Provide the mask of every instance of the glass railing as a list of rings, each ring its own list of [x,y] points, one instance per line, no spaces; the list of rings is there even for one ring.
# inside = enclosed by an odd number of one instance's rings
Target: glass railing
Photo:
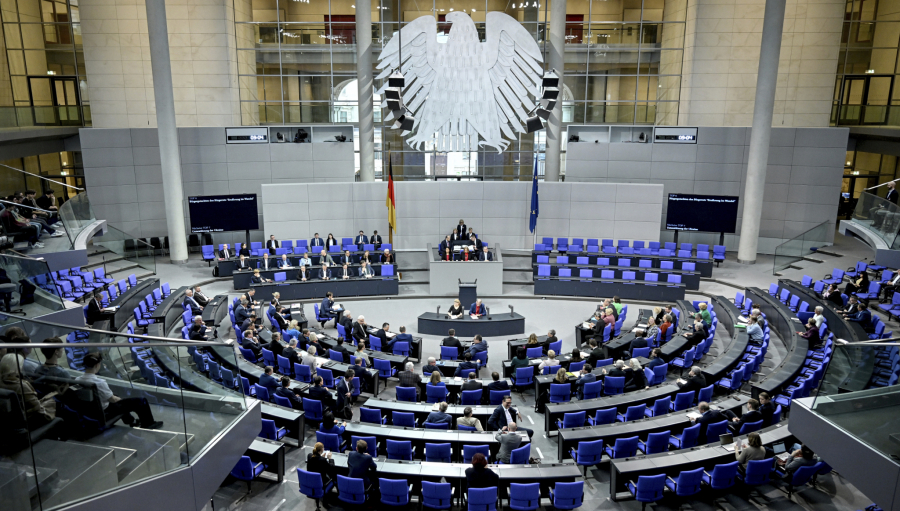
[[[0,288],[0,325],[20,320],[23,315],[34,317],[65,309],[62,299],[56,292],[48,265],[45,261],[31,258],[4,254],[0,256],[0,286],[14,286],[7,293]]]
[[[832,244],[827,241],[829,235],[833,230],[833,223],[830,221],[826,221],[791,239],[784,242],[776,247],[775,251],[773,269],[773,274],[776,274],[815,251],[815,250]]]
[[[856,206],[851,216],[852,220],[867,227],[872,233],[880,237],[886,245],[892,249],[900,249],[900,238],[898,238],[898,230],[900,230],[900,207],[883,198],[863,191],[859,196]]]
[[[136,238],[133,236],[115,228],[107,225],[107,232],[101,236],[95,236],[92,240],[93,245],[105,248],[117,256],[123,257],[127,261],[131,262],[148,271],[154,274],[156,273],[156,260],[155,249],[145,240]],[[108,255],[102,255],[103,259],[106,260]]]
[[[70,243],[74,244],[75,240],[82,231],[97,220],[93,212],[89,198],[86,192],[81,192],[68,200],[59,207],[59,217],[66,229]]]
[[[0,363],[0,484],[4,489],[4,510],[45,510],[56,509],[132,485],[194,463],[248,408],[242,393],[232,390],[233,382],[209,380],[197,363],[205,365],[203,352],[218,344],[82,330],[46,322],[22,320],[18,325],[7,325],[3,332],[11,342],[3,345],[6,355]],[[220,356],[230,350],[218,350]],[[22,407],[22,395],[28,399]]]
[[[887,371],[882,371],[876,363],[889,354],[892,343],[876,342],[868,344],[835,345],[831,360],[824,374],[821,387],[813,402],[812,410],[838,427],[894,460],[900,460],[900,388],[891,374],[889,357],[885,359],[888,366]]]
[[[90,106],[85,105],[81,106],[42,106],[0,107],[0,128],[46,126],[89,126],[91,122]]]

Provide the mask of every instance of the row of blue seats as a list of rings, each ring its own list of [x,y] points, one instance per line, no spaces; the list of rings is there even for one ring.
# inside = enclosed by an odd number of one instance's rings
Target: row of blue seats
[[[611,239],[604,239],[598,245],[598,239],[588,239],[574,238],[572,243],[568,244],[568,238],[559,238],[554,246],[553,238],[543,238],[541,243],[535,244],[534,252],[550,252],[555,251],[563,253],[578,252],[613,254],[634,254],[670,257],[695,257],[701,259],[712,259],[718,262],[725,260],[726,246],[722,245],[713,245],[713,250],[706,244],[698,244],[695,255],[693,244],[689,243],[682,243],[679,247],[676,243],[670,242],[663,243],[654,241],[647,242],[637,241],[630,247],[627,240],[619,240],[618,245],[614,246]]]
[[[69,300],[74,301],[98,289],[105,289],[116,280],[107,276],[103,267],[98,268],[92,271],[81,271],[81,266],[72,268],[33,276],[33,283],[38,287],[48,292]]]
[[[375,251],[375,244],[354,245],[352,238],[343,238],[341,245],[332,245],[328,247],[322,246],[316,249],[316,251],[325,250],[330,253],[338,253],[348,250],[352,252],[363,251]],[[279,242],[281,246],[275,250],[275,255],[290,254],[300,255],[310,251],[310,246],[306,240],[296,240],[296,244],[291,240],[284,240]],[[263,242],[251,242],[249,249],[250,255],[256,257],[261,257],[266,253],[270,253],[269,249],[264,247]],[[218,257],[215,245],[201,245],[201,252],[204,260],[211,260]],[[234,243],[232,254],[239,254],[241,247],[246,244],[238,243]],[[378,250],[392,250],[392,244],[387,243],[379,245]],[[224,250],[225,244],[218,244],[218,251]]]
[[[591,265],[589,256],[576,256],[574,262],[570,262],[570,256],[556,256],[552,262],[549,255],[539,255],[535,257],[537,264],[567,265],[574,264],[580,266],[586,266]],[[616,258],[615,264],[611,264],[611,258],[597,257],[594,266],[632,267],[632,258]],[[683,271],[696,271],[696,262],[684,261],[679,268]],[[639,259],[637,268],[645,268],[649,269],[653,268],[653,261],[648,259]],[[674,265],[674,261],[665,261],[660,262],[659,270],[675,270]]]
[[[896,385],[900,376],[900,351],[897,346],[880,346],[874,347],[876,360],[871,379],[868,384],[867,388],[878,388]]]
[[[149,325],[156,322],[152,314],[163,301],[171,295],[171,288],[169,283],[163,283],[159,288],[155,288],[143,298],[133,310],[133,316],[137,326],[145,328]],[[183,315],[183,322],[187,325],[191,323],[190,313],[188,312]],[[187,306],[183,309],[187,312]]]
[[[559,268],[557,277],[565,281],[564,277],[582,279],[586,280],[595,278],[604,279],[616,279],[614,270],[601,270],[599,275],[595,277],[595,270],[591,269],[578,269],[578,274],[573,276],[571,268]],[[645,272],[643,283],[651,282],[655,283],[682,284],[682,276],[678,274],[664,274],[667,280],[663,281],[659,281],[660,273]],[[538,280],[548,280],[539,277],[551,277],[551,266],[542,264],[537,266],[538,272],[537,271]],[[622,271],[622,280],[631,280],[637,282],[636,272],[630,271]]]

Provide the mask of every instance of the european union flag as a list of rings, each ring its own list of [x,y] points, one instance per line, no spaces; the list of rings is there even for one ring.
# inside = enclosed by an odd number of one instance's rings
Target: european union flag
[[[533,181],[530,213],[530,232],[534,233],[539,213],[538,169],[537,164],[537,153],[534,156]]]

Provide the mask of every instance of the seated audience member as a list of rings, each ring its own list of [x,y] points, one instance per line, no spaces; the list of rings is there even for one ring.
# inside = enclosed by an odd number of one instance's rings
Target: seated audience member
[[[651,370],[655,367],[666,363],[664,359],[662,358],[661,354],[661,350],[658,348],[654,348],[650,354],[650,360],[645,367],[651,369]]]
[[[462,261],[472,261],[477,260],[473,252],[470,252],[469,246],[465,246],[462,251],[458,256],[457,260]]]
[[[798,332],[800,335],[808,340],[808,348],[811,350],[820,349],[823,345],[819,333],[819,328],[815,326],[815,321],[811,316],[807,323],[805,332]]]
[[[293,318],[289,324],[288,329],[283,332],[283,336],[286,340],[295,339],[300,336],[299,326],[299,322]]]
[[[317,347],[310,343],[307,347],[307,355],[303,356],[301,363],[310,367],[310,372],[314,377],[317,372],[317,363],[316,359]],[[310,340],[312,341],[312,337]]]
[[[698,304],[699,311],[698,312],[702,318],[702,322],[707,326],[710,326],[712,323],[712,317],[708,309],[708,305],[705,301]]]
[[[333,298],[333,294],[331,291],[327,291],[319,307],[320,316],[331,318],[339,317],[344,312],[340,305],[336,306]]]
[[[485,247],[479,258],[480,261],[492,261],[494,260],[493,253],[490,247]]]
[[[593,367],[589,364],[585,364],[582,368],[576,381],[576,396],[579,400],[584,399],[584,385],[588,383],[596,382],[596,376],[592,372]]]
[[[374,276],[374,272],[370,265],[366,261],[362,261],[359,271],[359,276],[363,278],[371,278]]]
[[[399,387],[416,388],[417,398],[420,397],[419,384],[421,380],[419,376],[415,373],[414,364],[411,362],[407,362],[404,367],[403,371],[398,372]]]
[[[369,240],[370,244],[374,245],[375,250],[379,250],[382,244],[382,237],[379,235],[377,230],[374,230],[372,235],[371,235]]]
[[[483,453],[478,452],[473,455],[471,460],[472,466],[465,470],[467,488],[484,488],[499,487],[499,477],[497,473],[487,467],[487,459]]]
[[[900,269],[894,269],[894,277],[884,284],[882,288],[883,295],[882,296],[884,301],[891,301],[894,293],[900,285]]]
[[[766,452],[761,440],[760,435],[756,432],[750,432],[747,438],[747,442],[748,446],[744,449],[743,444],[740,440],[735,441],[735,458],[739,463],[741,468],[746,471],[747,465],[749,461],[765,459]]]
[[[510,463],[510,459],[512,451],[520,447],[522,440],[521,436],[516,433],[518,428],[516,422],[510,422],[502,427],[495,437],[500,445],[499,451],[496,458],[506,464]]]
[[[413,340],[413,335],[406,333],[406,326],[400,326],[399,330],[399,334],[395,336],[391,345],[391,351],[393,351],[393,347],[396,342],[405,342],[409,343],[410,350],[411,348]]]
[[[382,351],[386,353],[391,353],[393,348],[394,338],[395,336],[390,333],[390,327],[389,323],[385,322],[380,329],[375,332],[374,336],[380,339],[382,347]]]
[[[441,261],[454,261],[454,256],[450,248],[449,247],[444,249],[444,250],[440,252],[440,257]]]
[[[787,460],[783,460],[776,458],[776,463],[784,472],[781,478],[788,480],[792,477],[794,472],[801,467],[815,465],[818,461],[817,457],[811,449],[804,445],[802,445],[791,453]]]
[[[511,361],[511,367],[514,372],[520,367],[527,367],[531,365],[530,360],[527,356],[526,348],[522,346],[517,348],[516,356]]]
[[[702,415],[698,418],[690,417],[691,422],[701,425],[698,444],[702,445],[707,443],[706,431],[708,426],[711,424],[723,421],[727,421],[727,417],[723,413],[718,410],[711,409],[707,402],[700,402],[698,405],[698,411]]]
[[[853,315],[845,315],[847,321],[855,322],[859,323],[867,333],[874,333],[874,327],[872,323],[872,315],[865,303],[862,303],[858,305],[860,311]]]
[[[551,367],[560,365],[560,361],[556,359],[556,352],[553,350],[548,350],[548,358],[544,360],[540,363],[538,369],[542,374],[545,367]]]
[[[444,254],[447,249],[451,249],[452,248],[450,236],[445,236],[445,239],[441,242],[440,243],[438,249],[438,254],[440,255]]]
[[[757,345],[761,345],[764,340],[764,332],[762,328],[758,324],[759,319],[755,316],[750,316],[748,325],[746,329],[748,336],[750,342]],[[813,323],[815,322],[813,319]]]
[[[336,346],[334,347],[334,351],[341,353],[343,358],[344,362],[349,362],[352,351],[347,349],[343,338],[339,337],[336,342],[337,342]]]
[[[372,259],[368,250],[365,250],[364,252],[359,258],[360,263],[364,262],[371,266],[372,262]]]
[[[660,339],[664,339],[669,328],[673,326],[673,317],[666,313],[663,317],[663,321],[659,327]]]
[[[185,292],[185,297],[181,305],[190,309],[192,316],[196,316],[202,313],[203,308],[194,298],[194,293],[193,289],[187,289]]]
[[[320,269],[318,273],[318,278],[321,280],[330,280],[331,278],[331,273],[329,269],[327,264],[322,264]]]
[[[464,313],[464,311],[459,300],[460,299],[455,299],[453,305],[449,308],[448,312],[448,316],[452,319],[458,319],[462,317]]]
[[[304,252],[303,256],[300,258],[299,262],[299,266],[303,267],[308,269],[308,268],[312,266],[312,261],[310,257],[308,252]]]
[[[343,435],[346,428],[346,422],[344,421],[336,422],[334,415],[330,410],[323,413],[323,419],[321,425],[320,423],[319,431],[325,433],[338,435],[339,437]]]
[[[47,189],[42,196],[36,199],[37,208],[38,207],[45,210],[49,210],[54,212],[58,212],[58,208],[56,204],[56,200],[53,189]]]
[[[59,366],[59,359],[65,359],[66,355],[62,340],[56,337],[44,339],[43,343],[52,344],[59,344],[59,348],[40,348],[41,352],[44,356],[45,362],[35,370],[35,384],[42,388],[48,388],[61,394],[65,392],[68,388],[68,383],[60,380],[67,380],[71,377],[67,371]]]
[[[239,252],[239,254],[243,256],[248,258],[251,257],[250,249],[249,248],[247,244],[248,243],[242,243]]]
[[[760,403],[759,410],[763,418],[763,428],[773,425],[774,414],[776,410],[776,406],[767,392],[762,392],[757,396]]]
[[[838,310],[838,313],[847,315],[856,314],[859,310],[859,300],[856,295],[852,295],[848,297],[848,303],[846,308]]]
[[[453,418],[450,414],[446,413],[449,405],[445,402],[441,402],[439,405],[439,410],[433,411],[428,415],[425,422],[436,424],[445,424],[452,425]]]
[[[332,459],[332,454],[330,451],[326,454],[323,443],[317,442],[314,446],[312,452],[307,457],[306,471],[320,474],[323,485],[327,485],[335,479],[334,463]]]
[[[843,298],[839,289],[836,284],[830,284],[829,286],[823,294],[823,297],[827,300],[832,302],[835,306],[840,307],[844,307],[844,303]]]
[[[462,345],[458,338],[455,337],[455,329],[448,329],[448,337],[444,338],[441,343],[441,346],[456,347],[458,357],[462,351]]]
[[[867,291],[869,286],[869,279],[867,271],[862,271],[855,280],[851,278],[851,281],[847,283],[844,290],[844,294],[851,296],[852,294],[862,290],[863,291]]]
[[[235,255],[233,251],[232,252],[230,248],[228,243],[222,245],[222,249],[219,250],[218,253],[219,260],[228,260]]]
[[[698,344],[703,341],[708,337],[708,333],[701,318],[697,317],[693,324],[692,331],[683,334],[684,337],[690,340],[691,344],[696,346]]]
[[[259,385],[266,388],[270,394],[274,394],[276,390],[280,387],[280,383],[273,375],[274,372],[272,366],[266,366],[264,369],[264,374],[260,376]]]
[[[625,384],[626,390],[637,390],[649,388],[649,387],[646,377],[638,359],[632,358],[627,364],[625,369],[626,375],[626,380]]]
[[[393,264],[394,260],[394,256],[390,252],[390,251],[386,249],[383,253],[380,258],[380,262],[383,264]]]
[[[324,240],[320,238],[318,233],[314,233],[314,238],[310,240],[308,246],[312,248],[315,247],[324,247]]]
[[[275,390],[275,395],[276,395],[290,400],[292,409],[302,409],[302,400],[300,396],[300,389],[292,389],[289,387],[291,379],[285,376],[280,379],[281,386]]]
[[[357,322],[353,324],[351,332],[352,337],[359,343],[368,340],[367,324],[364,316],[360,315],[357,319]]]
[[[762,413],[759,411],[760,405],[759,401],[751,398],[748,401],[746,405],[747,411],[743,413],[741,417],[737,417],[734,413],[729,410],[722,411],[724,415],[729,418],[730,422],[728,425],[733,433],[739,433],[741,428],[744,424],[753,423],[764,420]]]
[[[377,483],[377,465],[374,459],[367,452],[368,447],[366,441],[360,439],[357,442],[354,450],[350,452],[347,459],[348,470],[348,477],[358,479],[363,479],[364,487],[369,488],[374,482]]]
[[[262,348],[254,336],[254,332],[249,329],[244,330],[243,337],[243,342],[240,344],[243,348],[251,350],[257,359],[261,359],[262,353]]]
[[[436,359],[433,357],[429,357],[426,365],[423,365],[423,375],[429,375],[437,370],[439,373],[439,368],[436,363]]]
[[[269,259],[269,255],[268,251],[263,253],[263,258],[257,262],[257,268],[263,270],[263,271],[273,269],[277,266],[274,262]]]
[[[355,238],[354,243],[358,248],[358,250],[362,250],[364,244],[368,244],[369,239],[364,233],[364,231],[360,230],[358,236]]]
[[[343,265],[350,265],[354,264],[354,261],[352,256],[349,250],[345,250],[343,255],[341,257],[339,262]]]
[[[588,343],[589,349],[591,350],[587,359],[587,363],[595,367],[598,361],[605,359],[605,351],[603,347],[596,338],[591,338]]]
[[[202,292],[200,286],[195,286],[193,290],[193,297],[201,307],[206,307],[208,304],[210,299]]]
[[[287,255],[288,254],[282,254],[280,259],[277,262],[278,269],[279,268],[291,268],[292,264]]]
[[[253,274],[250,279],[250,284],[260,284],[272,281],[261,276],[259,269],[253,270]]]
[[[500,381],[500,375],[498,372],[494,371],[491,376],[492,376],[492,381],[488,384],[487,389],[489,391],[494,391],[509,390],[509,384],[505,379]]]
[[[209,339],[206,336],[207,331],[207,327],[203,321],[202,316],[196,315],[189,330],[189,339],[197,341],[205,341]]]
[[[98,376],[101,366],[102,356],[98,353],[89,353],[83,357],[84,374],[74,380],[79,383],[94,385],[99,396],[106,416],[112,416],[124,413],[122,419],[125,424],[130,426],[136,424],[145,429],[158,429],[163,426],[163,422],[154,420],[147,398],[135,397],[124,399],[114,395],[105,379]],[[131,414],[132,412],[138,415],[137,423]]]
[[[271,316],[278,326],[279,330],[283,331],[289,326],[283,314],[283,307],[277,306],[275,313]]]
[[[476,379],[476,375],[473,371],[473,373],[469,373],[468,378],[463,383],[461,387],[461,391],[480,390],[484,389],[481,382]]]
[[[335,400],[332,396],[328,389],[323,386],[323,379],[320,375],[313,378],[313,387],[310,387],[308,391],[309,397],[311,399],[317,400],[321,402],[323,407],[323,411],[328,410],[334,411],[336,404]]]
[[[612,369],[603,369],[601,377],[605,378],[606,376],[619,377],[626,377],[626,374],[624,370],[625,366],[625,362],[622,360],[617,360],[614,364]]]
[[[299,267],[298,276],[298,280],[302,281],[306,281],[310,279],[311,277],[310,271],[309,271],[307,266],[301,266]]]
[[[480,420],[472,416],[473,414],[473,409],[470,407],[466,407],[464,410],[464,415],[457,420],[457,424],[476,428],[476,431],[482,432],[483,430]]]
[[[816,326],[820,328],[825,319],[823,313],[825,309],[821,306],[817,306],[815,309],[814,316],[812,317],[816,322]]]
[[[476,299],[475,303],[471,305],[469,312],[470,315],[479,317],[487,315],[486,305],[483,304],[481,299]]]
[[[348,267],[348,264],[344,263],[346,264],[342,264],[342,269],[340,270],[337,278],[343,280],[347,280],[353,277],[353,273],[352,269]]]
[[[473,343],[466,352],[474,358],[477,353],[483,352],[488,350],[487,343],[483,342],[481,334],[477,334],[473,339]]]
[[[0,359],[0,388],[16,393],[19,399],[19,403],[23,406],[28,429],[33,430],[40,428],[50,423],[56,417],[56,403],[54,399],[55,393],[48,394],[41,400],[29,380],[21,377],[25,366],[25,354],[15,353],[8,353]],[[87,354],[84,360],[98,355]],[[5,437],[4,441],[12,440]]]
[[[345,310],[342,315],[338,323],[343,326],[345,332],[346,340],[350,341],[353,325],[352,316],[350,310]]]
[[[478,364],[472,361],[472,353],[466,352],[463,356],[463,362],[459,363],[454,373],[454,377],[458,377],[462,375],[464,370],[474,369],[477,374]]]
[[[241,254],[237,262],[235,269],[239,271],[248,271],[251,269],[249,260],[245,255]]]
[[[273,352],[273,355],[278,356],[283,356],[285,348],[281,341],[281,335],[277,332],[273,332],[271,335],[271,341],[266,345],[266,349]]]
[[[695,391],[699,392],[703,388],[707,386],[705,378],[700,367],[698,366],[691,366],[687,380],[680,379],[676,382],[682,392]]]

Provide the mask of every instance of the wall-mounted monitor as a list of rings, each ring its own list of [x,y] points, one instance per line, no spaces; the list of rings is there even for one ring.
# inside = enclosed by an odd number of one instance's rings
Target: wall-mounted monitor
[[[257,202],[257,194],[237,194],[233,195],[193,196],[188,198],[191,227],[191,233],[242,231],[255,230],[259,229]]]
[[[669,193],[668,198],[666,220],[666,230],[735,233],[739,198],[735,196],[722,196]]]

